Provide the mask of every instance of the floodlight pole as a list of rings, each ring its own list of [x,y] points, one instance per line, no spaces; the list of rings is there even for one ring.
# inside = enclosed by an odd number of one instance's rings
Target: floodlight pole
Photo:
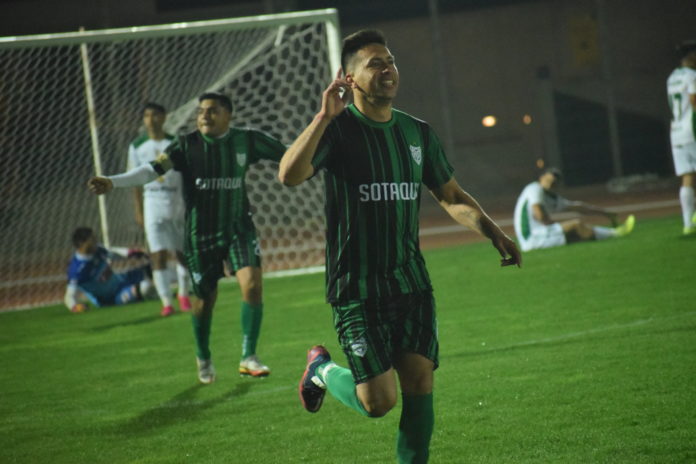
[[[619,177],[623,176],[622,156],[618,128],[616,104],[615,99],[613,70],[611,64],[611,50],[607,20],[606,4],[605,0],[596,0],[597,13],[602,62],[602,77],[605,91],[611,150],[613,171],[614,177]]]
[[[441,115],[444,129],[444,144],[446,152],[454,158],[454,145],[452,132],[451,111],[449,101],[449,88],[444,57],[440,30],[438,4],[439,0],[428,0],[430,16],[431,32],[431,38],[438,78],[440,98]]]

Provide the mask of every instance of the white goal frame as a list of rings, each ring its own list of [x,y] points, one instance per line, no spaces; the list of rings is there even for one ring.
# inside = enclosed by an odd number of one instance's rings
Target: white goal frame
[[[102,128],[98,115],[98,104],[95,100],[92,78],[93,59],[90,52],[90,45],[139,39],[178,37],[227,31],[242,31],[255,28],[267,28],[269,32],[266,42],[247,50],[235,65],[205,90],[212,91],[254,60],[261,49],[270,43],[281,41],[286,29],[296,25],[321,24],[327,48],[326,58],[330,72],[321,83],[322,87],[328,84],[340,67],[340,30],[337,9],[319,10],[262,15],[247,17],[98,30],[81,30],[76,32],[9,37],[0,37],[0,54],[6,51],[22,49],[44,50],[51,47],[77,46],[81,68],[85,119],[89,125],[83,129],[89,134],[94,175],[113,174],[104,170],[104,155],[102,151]],[[31,264],[27,273],[20,272],[18,262],[0,256],[0,267],[8,271],[0,271],[0,311],[42,305],[60,301],[66,277],[64,273],[56,273],[56,266],[50,265],[48,273],[40,271],[41,264]],[[125,245],[115,234],[110,219],[109,201],[100,196],[93,200],[98,204],[99,225],[101,229],[101,240],[106,246]],[[171,132],[178,132],[191,118],[197,103],[197,95],[191,95],[189,100],[168,113],[166,129]],[[323,240],[320,244],[300,244],[283,239],[274,245],[282,253],[298,253],[305,249],[324,248]],[[5,296],[11,292],[47,294],[41,298],[7,302]],[[291,258],[289,266],[271,267],[271,271],[284,271],[305,267],[313,270],[324,261],[294,264]],[[69,237],[59,237],[65,245],[63,262],[68,260],[70,252]],[[301,227],[321,227],[323,237],[323,224],[300,220]],[[32,250],[27,260],[39,259],[40,250]],[[84,179],[76,179],[75,189],[84,189]],[[316,94],[314,102],[308,102],[316,107],[320,102],[320,94]],[[9,233],[24,234],[24,230],[13,231],[10,225]],[[52,262],[57,261],[58,257],[51,257]],[[282,227],[282,222],[272,227]],[[0,100],[3,95],[0,85]],[[12,269],[18,272],[8,272]]]

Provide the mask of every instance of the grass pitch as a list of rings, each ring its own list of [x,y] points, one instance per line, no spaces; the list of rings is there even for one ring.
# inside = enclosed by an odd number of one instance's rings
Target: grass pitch
[[[425,252],[438,305],[441,358],[435,385],[436,426],[431,449],[432,463],[696,463],[696,238],[681,238],[679,217],[640,222],[632,235],[624,239],[588,243],[526,254],[523,269],[499,268],[496,252],[485,243]],[[365,419],[328,396],[319,414],[305,413],[295,392],[308,346],[324,342],[339,363],[345,364],[332,328],[330,309],[323,300],[323,274],[265,280],[266,309],[259,354],[274,371],[268,379],[240,379],[236,372],[239,353],[239,293],[236,286],[223,284],[213,323],[212,350],[219,377],[212,386],[197,385],[192,332],[188,315],[161,319],[155,302],[72,315],[60,306],[0,315],[0,463],[395,463],[394,442],[401,406],[382,419]]]

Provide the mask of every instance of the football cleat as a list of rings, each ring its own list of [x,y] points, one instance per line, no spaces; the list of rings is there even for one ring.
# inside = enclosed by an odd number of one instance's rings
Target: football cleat
[[[174,315],[174,309],[172,305],[168,305],[163,307],[160,313],[161,316],[166,317],[171,316],[173,313]]]
[[[206,360],[202,360],[197,358],[198,378],[201,384],[212,384],[215,380],[216,374],[215,369],[210,359]]]
[[[82,313],[88,310],[88,306],[82,303],[76,303],[70,310],[71,312],[76,313]]]
[[[696,226],[688,226],[683,228],[683,235],[686,236],[696,234]]]
[[[624,223],[614,229],[618,237],[623,237],[631,233],[635,225],[635,215],[629,215]]]
[[[317,375],[316,371],[319,366],[331,361],[330,354],[323,345],[315,345],[308,351],[306,368],[299,384],[299,395],[303,406],[308,412],[315,413],[321,408],[326,391],[326,385]]]
[[[187,312],[191,310],[192,309],[192,305],[189,296],[184,296],[180,295],[177,297],[179,304],[179,306],[182,312]]]
[[[262,364],[256,355],[251,355],[241,360],[239,366],[239,372],[241,376],[264,377],[270,375],[270,369],[267,365]]]

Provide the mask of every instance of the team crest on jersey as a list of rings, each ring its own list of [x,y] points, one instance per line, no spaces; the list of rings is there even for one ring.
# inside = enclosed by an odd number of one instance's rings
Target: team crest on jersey
[[[359,357],[364,357],[367,352],[367,344],[365,339],[361,337],[358,339],[351,342],[350,346],[353,353],[354,354]]]
[[[192,278],[194,282],[198,284],[202,279],[202,275],[198,272],[192,272]]]
[[[246,153],[237,153],[236,156],[237,161],[240,166],[244,166],[246,165],[247,155]]]
[[[420,146],[415,146],[409,145],[410,150],[411,154],[412,157],[417,164],[420,165],[422,160],[422,150]]]

